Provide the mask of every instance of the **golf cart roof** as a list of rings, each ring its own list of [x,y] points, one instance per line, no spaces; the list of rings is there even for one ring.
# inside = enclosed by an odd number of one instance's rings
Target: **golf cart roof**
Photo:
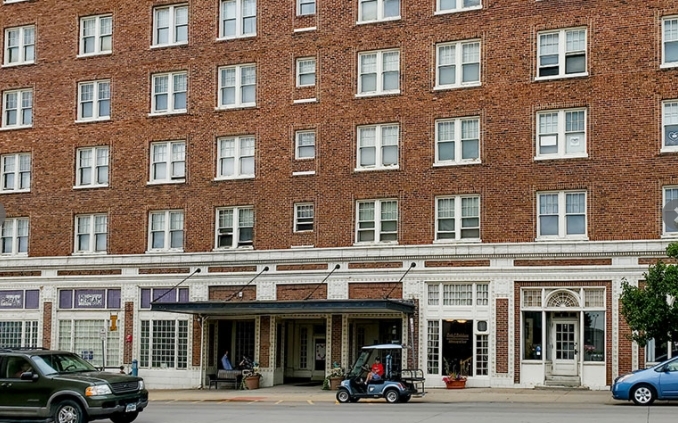
[[[361,348],[364,350],[390,350],[397,349],[401,350],[406,348],[405,346],[398,344],[376,344],[378,345],[365,346]]]

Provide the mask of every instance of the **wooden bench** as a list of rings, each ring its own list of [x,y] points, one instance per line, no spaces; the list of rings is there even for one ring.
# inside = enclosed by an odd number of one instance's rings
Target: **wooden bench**
[[[241,370],[218,370],[217,374],[209,374],[209,385],[208,389],[210,389],[214,386],[217,390],[220,384],[226,384],[233,389],[238,389],[241,387],[241,383],[243,375]]]

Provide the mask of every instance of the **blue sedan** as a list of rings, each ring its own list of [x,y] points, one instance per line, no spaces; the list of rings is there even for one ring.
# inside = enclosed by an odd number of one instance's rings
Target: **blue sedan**
[[[638,370],[621,376],[615,379],[614,383],[611,388],[613,398],[620,400],[632,400],[637,405],[650,405],[657,399],[663,400],[678,399],[678,357],[669,360],[656,365],[650,368]]]

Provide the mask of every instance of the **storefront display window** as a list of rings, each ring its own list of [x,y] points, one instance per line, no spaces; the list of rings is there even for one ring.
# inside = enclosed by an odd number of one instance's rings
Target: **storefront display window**
[[[543,356],[542,325],[542,311],[529,311],[523,313],[523,324],[524,332],[523,336],[524,342],[524,359],[531,360],[542,360]]]
[[[474,325],[472,320],[453,320],[451,321],[443,321],[443,327],[442,350],[443,362],[447,364],[446,368],[449,369],[449,373],[459,373],[467,376],[473,374],[473,364],[474,344],[473,331]]]
[[[605,351],[605,317],[604,312],[601,311],[597,312],[584,312],[584,345],[583,349],[585,361],[604,361]]]

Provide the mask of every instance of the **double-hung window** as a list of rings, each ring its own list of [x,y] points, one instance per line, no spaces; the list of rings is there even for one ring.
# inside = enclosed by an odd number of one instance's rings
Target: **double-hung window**
[[[359,23],[363,23],[387,20],[400,19],[400,0],[358,0],[359,9],[358,13],[359,17]]]
[[[0,192],[26,192],[30,191],[31,179],[31,153],[20,153],[18,154],[12,154],[4,155],[0,157],[2,169],[2,185],[0,188]]]
[[[233,38],[255,36],[256,34],[256,17],[257,7],[256,0],[222,0],[220,7],[220,24],[219,37],[222,39],[229,39]]]
[[[28,26],[9,28],[5,30],[4,55],[4,66],[32,64],[35,60],[35,25]]]
[[[435,165],[446,165],[476,163],[480,162],[479,150],[480,132],[480,117],[469,117],[467,118],[443,119],[436,121],[436,138]]]
[[[463,196],[441,197],[436,198],[436,225],[435,229],[436,237],[436,241],[480,241],[480,196],[472,195],[474,196]]]
[[[171,320],[148,320],[144,319],[140,321],[139,348],[139,367],[146,368],[169,369],[186,369],[188,366],[189,334],[189,321],[177,319]]]
[[[678,151],[678,100],[669,100],[662,103],[662,151]]]
[[[400,54],[399,50],[384,50],[359,53],[358,58],[359,77],[358,82],[358,95],[375,95],[396,93],[400,93]]]
[[[356,243],[395,243],[398,239],[398,204],[397,200],[371,200],[367,201],[357,201],[357,207],[356,230]]]
[[[188,43],[188,5],[173,5],[171,6],[156,7],[154,10],[153,35],[153,47],[177,45]]]
[[[108,227],[107,220],[107,215],[103,214],[96,214],[92,215],[80,215],[75,217],[75,226],[76,230],[75,237],[75,253],[105,253],[107,249],[107,231]]]
[[[395,124],[383,124],[381,125],[359,126],[357,134],[358,141],[357,143],[358,149],[357,153],[358,157],[358,169],[371,169],[390,168],[398,166],[399,144],[399,125]]]
[[[665,206],[670,202],[678,199],[678,187],[673,186],[671,187],[664,187],[663,191],[664,197],[663,206]],[[671,224],[666,224],[670,222],[668,222],[663,218],[663,231],[664,235],[677,236],[678,234],[678,222],[674,222]]]
[[[299,16],[314,15],[316,12],[316,0],[297,0],[297,15]]]
[[[1,228],[0,232],[2,244],[0,254],[7,255],[26,255],[28,248],[29,222],[29,218],[12,218],[10,219],[6,219]]]
[[[480,77],[480,41],[476,40],[462,41],[450,43],[444,43],[436,45],[436,88],[441,89],[454,88],[470,86],[477,86],[481,84]]]
[[[301,87],[314,86],[316,82],[316,58],[303,58],[297,60],[297,87]]]
[[[537,208],[538,212],[537,235],[537,239],[563,239],[567,238],[586,239],[587,229],[586,196],[586,192],[580,191],[562,191],[558,192],[541,192],[537,194]]]
[[[437,0],[437,4],[436,13],[444,13],[457,12],[469,10],[482,9],[481,0]]]
[[[184,227],[184,212],[180,210],[174,210],[170,211],[155,211],[150,213],[149,219],[150,223],[149,228],[149,251],[178,251],[183,249]]]
[[[255,175],[255,136],[239,136],[237,137],[226,137],[218,139],[218,162],[217,179],[226,178],[253,178]]]
[[[152,76],[152,114],[185,113],[187,109],[187,72],[174,72],[176,73],[157,74]]]
[[[110,117],[111,99],[110,92],[110,81],[106,80],[100,81],[91,81],[79,83],[78,88],[78,121],[108,120]]]
[[[256,106],[256,65],[251,64],[242,65],[223,67],[219,69],[219,92],[218,94],[219,108],[230,108],[251,107]]]
[[[251,248],[253,245],[254,219],[254,209],[251,207],[234,207],[230,208],[225,208],[217,209],[217,221],[216,248],[222,249],[235,248]]]
[[[554,31],[542,32],[538,34],[538,78],[557,78],[587,75],[587,31],[583,28],[577,28],[573,29],[565,29]]]
[[[537,158],[553,158],[586,157],[586,109],[565,109],[561,110],[542,111],[537,113],[537,145],[536,150],[537,154]]]
[[[3,107],[2,128],[22,128],[31,127],[33,123],[33,89],[23,89],[21,90],[7,91],[3,93]]]
[[[314,205],[311,203],[298,203],[294,205],[295,218],[294,219],[294,231],[296,232],[313,231],[314,225]]]
[[[91,16],[80,19],[80,40],[79,53],[81,56],[88,55],[107,54],[112,52],[112,15],[103,15],[99,16]]]
[[[151,144],[151,156],[150,183],[166,183],[177,182],[175,183],[185,182],[185,171],[186,167],[185,160],[185,153],[186,145],[185,141],[164,141],[162,142],[156,142]]]
[[[667,17],[662,19],[662,67],[667,67],[678,66],[678,16],[673,16],[671,17]]]
[[[297,131],[295,135],[295,159],[310,159],[315,158],[315,153],[316,135],[315,131]]]
[[[109,146],[98,146],[78,149],[76,155],[76,187],[97,187],[108,186],[109,178]]]

